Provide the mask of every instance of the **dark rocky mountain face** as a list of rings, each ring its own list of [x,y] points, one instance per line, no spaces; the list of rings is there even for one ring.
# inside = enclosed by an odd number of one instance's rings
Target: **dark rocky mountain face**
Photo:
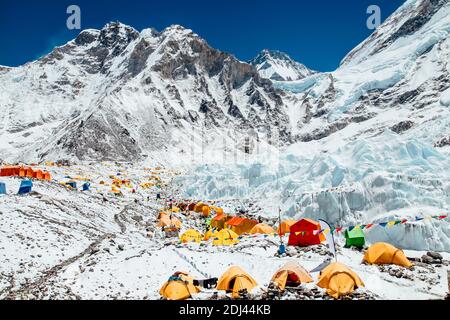
[[[21,148],[28,145],[26,156],[37,160],[62,156],[84,159],[111,159],[132,160],[139,159],[157,146],[161,149],[170,148],[170,137],[174,135],[184,136],[184,144],[189,144],[189,132],[207,130],[212,135],[221,135],[224,129],[235,131],[237,135],[244,135],[249,130],[255,129],[263,138],[277,132],[283,143],[291,142],[291,129],[281,93],[275,90],[270,80],[262,79],[253,65],[241,62],[231,55],[211,48],[205,41],[191,31],[179,26],[173,26],[160,33],[150,28],[140,33],[132,28],[116,22],[107,24],[102,30],[84,30],[77,38],[35,62],[13,71],[21,74],[22,88],[47,99],[40,101],[35,117],[39,118],[51,108],[45,100],[55,100],[65,111],[42,121],[37,126],[45,127],[46,131],[23,144]],[[21,108],[16,106],[27,104],[27,98],[15,102],[15,109],[9,109],[10,117],[20,116]],[[4,83],[8,83],[15,75],[6,75],[0,79]],[[28,126],[23,126],[16,134],[27,134]],[[32,81],[38,74],[39,82]]]

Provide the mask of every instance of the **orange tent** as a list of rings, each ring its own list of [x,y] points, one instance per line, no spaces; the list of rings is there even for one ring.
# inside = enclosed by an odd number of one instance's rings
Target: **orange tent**
[[[49,181],[51,181],[51,174],[49,172],[45,172],[44,174],[44,178],[42,179]]]
[[[390,244],[386,243],[376,243],[371,246],[366,252],[364,256],[364,261],[370,264],[379,264],[377,265],[386,264],[394,264],[402,266],[409,268],[413,265],[407,258],[402,250],[398,249]]]
[[[290,233],[290,228],[298,221],[292,220],[286,220],[281,222],[280,227],[279,225],[277,231],[279,235],[283,236],[289,233]]]
[[[222,208],[214,206],[210,206],[210,210],[214,212],[218,215],[220,214],[224,214],[224,210]]]
[[[50,173],[39,170],[34,171],[31,167],[13,166],[7,166],[0,169],[0,176],[14,176],[25,177],[43,180],[43,179],[50,180],[51,180],[51,177]]]
[[[198,202],[194,208],[194,211],[197,213],[203,213],[203,209],[206,205],[207,207],[207,205],[201,202],[199,202],[199,204]]]
[[[208,218],[210,215],[211,210],[209,206],[205,205],[204,207],[203,205],[202,212],[202,216],[206,218]]]
[[[251,229],[250,234],[274,234],[276,233],[274,229],[270,226],[266,224],[261,223],[256,225]]]
[[[321,230],[321,226],[319,222],[314,221],[310,219],[303,219],[291,226],[290,231],[291,231],[288,244],[291,246],[302,246],[304,247],[313,245],[317,245],[321,243],[326,240],[324,234],[314,234],[314,231],[318,231]]]
[[[181,272],[177,272],[172,276],[169,279],[163,286],[160,290],[160,295],[164,297],[165,299],[170,300],[185,300],[191,298],[193,294],[196,294],[200,292],[200,288],[194,285],[194,279],[186,273]]]
[[[227,227],[239,235],[245,234],[250,232],[252,228],[258,224],[258,221],[252,220],[246,218],[234,217],[225,223],[225,227]]]
[[[327,294],[337,299],[341,296],[345,296],[353,292],[356,288],[364,286],[364,284],[357,274],[346,266],[340,263],[332,263],[323,270],[321,272],[319,278],[318,286],[327,290]]]
[[[27,169],[26,167],[26,177],[30,178],[34,178],[34,170],[32,168],[28,167]]]
[[[276,272],[272,278],[271,282],[273,282],[280,290],[284,290],[286,286],[295,287],[303,283],[308,283],[313,282],[311,275],[301,266],[295,261],[289,262]]]
[[[257,285],[256,281],[247,273],[244,270],[237,266],[233,266],[226,271],[220,278],[218,281],[216,289],[226,291],[227,293],[231,293],[233,298],[239,298],[242,291],[251,292]]]
[[[19,170],[19,176],[22,177],[26,177],[27,170],[25,169],[27,168],[21,167]]]
[[[37,179],[43,180],[44,178],[44,172],[42,170],[38,170],[34,172],[34,178]]]
[[[173,216],[172,217],[171,219],[169,215],[162,215],[160,219],[159,218],[158,226],[161,227],[174,227],[177,229],[181,229],[182,225],[182,222],[177,218]]]
[[[223,229],[225,227],[225,223],[230,219],[226,214],[217,214],[211,221],[211,227],[212,227],[219,230]]]

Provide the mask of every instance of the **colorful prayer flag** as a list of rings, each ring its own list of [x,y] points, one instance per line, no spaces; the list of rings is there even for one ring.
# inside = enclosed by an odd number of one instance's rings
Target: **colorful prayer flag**
[[[390,228],[395,225],[396,221],[391,221],[387,223],[387,227]]]

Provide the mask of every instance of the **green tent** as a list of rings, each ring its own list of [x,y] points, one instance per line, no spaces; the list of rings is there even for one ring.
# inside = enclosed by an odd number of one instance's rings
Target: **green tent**
[[[359,228],[355,228],[349,232],[348,228],[345,232],[346,243],[345,247],[348,248],[353,246],[359,248],[363,248],[365,244],[365,236],[363,230]]]

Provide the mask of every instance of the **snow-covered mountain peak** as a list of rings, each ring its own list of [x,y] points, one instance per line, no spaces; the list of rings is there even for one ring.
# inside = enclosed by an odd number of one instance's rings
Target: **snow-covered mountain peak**
[[[400,46],[404,47],[409,43],[417,42],[417,40],[423,40],[424,46],[428,43],[430,47],[438,41],[447,37],[450,32],[450,22],[448,15],[450,4],[449,0],[412,0],[406,2],[395,12],[367,39],[354,49],[345,57],[341,63],[342,66],[352,65],[360,63],[369,59],[374,56],[387,50],[395,49]],[[425,46],[425,51],[429,48]]]
[[[177,34],[181,35],[186,34],[192,34],[193,32],[192,30],[184,27],[184,26],[177,24],[173,24],[163,30],[162,33],[167,34]]]
[[[288,55],[282,51],[264,49],[259,55],[249,62],[249,63],[255,66],[262,77],[268,79],[276,81],[293,81],[302,79],[315,73],[302,64],[295,61]]]
[[[269,81],[262,80],[253,66],[239,61],[231,55],[215,49],[191,30],[175,25],[159,32],[153,29],[146,29],[141,32],[118,22],[111,22],[100,30],[83,30],[76,39],[56,48],[49,54],[39,60],[18,68],[13,72],[0,72],[0,87],[4,88],[0,101],[3,124],[0,128],[1,141],[11,141],[0,146],[4,158],[22,159],[28,161],[65,157],[79,159],[140,159],[157,150],[162,151],[176,145],[176,149],[195,148],[192,133],[206,128],[212,136],[222,136],[225,129],[241,132],[252,129],[266,135],[273,130],[278,131],[283,142],[290,141],[291,131],[284,101]],[[30,104],[34,105],[32,114],[26,111]]]

